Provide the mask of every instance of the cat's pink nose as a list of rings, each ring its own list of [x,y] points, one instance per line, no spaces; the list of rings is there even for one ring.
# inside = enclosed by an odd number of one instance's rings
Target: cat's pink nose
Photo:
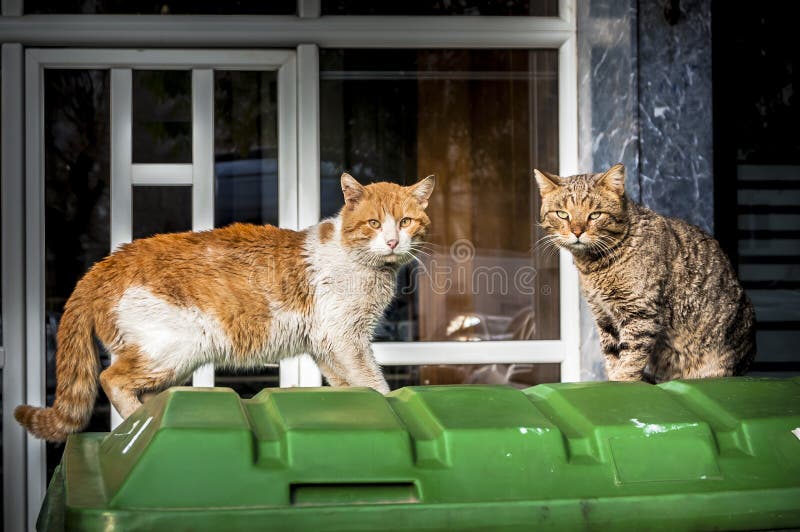
[[[572,230],[572,232],[576,237],[580,237],[582,235],[583,231],[580,229],[574,229],[576,230]]]
[[[390,247],[390,249],[394,250],[398,244],[398,240],[396,239],[392,239],[385,242]]]

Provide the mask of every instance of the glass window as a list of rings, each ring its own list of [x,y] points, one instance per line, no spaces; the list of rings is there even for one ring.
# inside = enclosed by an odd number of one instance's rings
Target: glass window
[[[192,163],[192,82],[191,71],[163,70],[133,70],[132,102],[133,134],[132,155],[133,163]]]
[[[321,50],[321,208],[323,217],[335,214],[343,203],[338,178],[346,170],[364,183],[387,180],[407,185],[431,173],[438,180],[428,210],[432,223],[426,252],[400,271],[398,295],[377,330],[377,341],[466,341],[559,339],[559,274],[557,253],[538,244],[544,235],[537,226],[539,197],[530,175],[534,167],[558,171],[557,50]]]
[[[107,255],[110,251],[109,88],[109,72],[99,70],[48,70],[44,74],[44,129],[45,201],[45,314],[46,350],[46,402],[52,404],[55,391],[55,337],[64,305],[78,281],[93,264]],[[109,431],[109,405],[101,388],[87,431]],[[47,444],[48,479],[61,457],[63,445]],[[109,362],[107,354],[102,352],[101,363],[105,368]]]
[[[215,116],[215,171],[216,185],[215,208],[215,226],[220,227],[236,222],[278,225],[277,122],[277,74],[273,71],[262,72],[246,71],[216,71],[215,76],[214,110]]]
[[[277,74],[273,71],[216,71],[215,76],[215,201],[215,226],[220,227],[236,222],[278,225],[277,114]],[[231,387],[242,397],[251,397],[264,388],[279,386],[279,368],[276,363],[244,371],[233,371],[220,368],[215,372],[215,385]]]
[[[388,383],[393,390],[407,386],[426,385],[469,384],[507,385],[522,389],[544,383],[560,382],[560,364],[553,363],[543,364],[496,364],[474,365],[453,365],[389,366],[382,368]]]
[[[267,2],[259,0],[233,0],[225,2],[206,0],[153,0],[149,1],[133,0],[24,0],[24,14],[196,14],[258,14],[291,15],[296,14],[296,0],[271,0]]]
[[[378,2],[366,0],[322,0],[322,15],[466,15],[513,16],[558,16],[558,0],[408,0],[404,2]]]
[[[134,186],[132,192],[132,235],[134,239],[145,238],[162,233],[170,233],[188,231],[192,230],[192,186]]]

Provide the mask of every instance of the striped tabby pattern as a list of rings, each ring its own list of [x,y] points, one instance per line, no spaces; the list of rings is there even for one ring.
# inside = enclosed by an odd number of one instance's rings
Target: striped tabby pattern
[[[620,163],[605,173],[579,175],[563,178],[536,170],[534,174],[542,197],[541,224],[546,230],[548,242],[571,251],[580,276],[582,291],[595,316],[609,380],[645,380],[657,382],[680,378],[699,378],[738,375],[744,372],[755,356],[755,311],[742,288],[729,261],[715,239],[700,229],[681,220],[664,217],[629,200],[624,193],[625,170]]]

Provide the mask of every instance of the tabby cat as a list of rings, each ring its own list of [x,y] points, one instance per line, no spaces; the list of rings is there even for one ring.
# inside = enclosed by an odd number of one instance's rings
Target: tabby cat
[[[309,353],[333,386],[369,386],[383,393],[390,391],[370,348],[374,328],[394,296],[398,267],[411,259],[431,223],[425,211],[434,186],[433,175],[407,188],[387,182],[362,186],[350,174],[341,175],[345,205],[338,215],[300,232],[275,227],[238,224],[209,231],[158,235],[126,244],[93,267],[79,282],[66,304],[57,335],[57,388],[54,404],[47,409],[23,405],[16,408],[15,417],[32,435],[57,442],[86,426],[97,392],[98,355],[93,338],[97,338],[116,359],[98,378],[111,403],[124,418],[140,407],[140,395],[182,382],[198,367],[209,362],[228,368],[251,368],[303,353]]]
[[[603,174],[585,174],[563,178],[536,170],[534,174],[541,194],[541,225],[547,232],[546,240],[571,252],[578,270],[583,293],[594,315],[600,338],[609,380],[645,380],[658,382],[679,378],[698,378],[737,375],[744,372],[755,356],[755,323],[753,307],[738,281],[729,261],[716,240],[700,229],[683,221],[661,216],[629,200],[624,192],[625,172],[623,164],[617,164]]]

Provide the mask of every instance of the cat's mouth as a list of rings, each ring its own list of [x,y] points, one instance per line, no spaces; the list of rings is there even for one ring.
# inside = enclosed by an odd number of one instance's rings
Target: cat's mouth
[[[580,241],[574,241],[570,242],[562,242],[562,246],[571,252],[576,253],[585,253],[590,251],[593,249],[593,245],[589,243],[585,243]]]
[[[563,246],[569,249],[587,249],[590,245],[579,240],[571,240],[563,241],[562,239],[562,246]]]
[[[383,263],[387,265],[400,265],[404,264],[408,262],[413,258],[411,254],[404,252],[392,251],[380,257]]]

